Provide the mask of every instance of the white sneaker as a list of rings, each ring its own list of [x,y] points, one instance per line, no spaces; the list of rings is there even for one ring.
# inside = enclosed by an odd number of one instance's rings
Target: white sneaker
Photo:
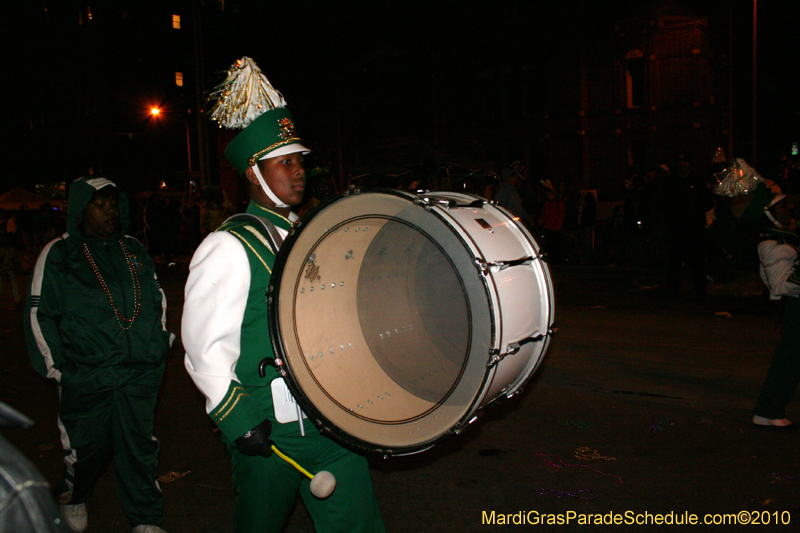
[[[76,533],[81,533],[85,531],[87,527],[88,518],[85,503],[72,505],[70,504],[62,504],[61,507],[63,518],[70,530]]]
[[[163,529],[154,525],[139,525],[133,528],[132,533],[168,533]]]
[[[755,425],[766,426],[770,426],[770,425],[778,427],[788,426],[792,424],[791,420],[785,419],[770,419],[756,415],[753,415],[753,422]]]

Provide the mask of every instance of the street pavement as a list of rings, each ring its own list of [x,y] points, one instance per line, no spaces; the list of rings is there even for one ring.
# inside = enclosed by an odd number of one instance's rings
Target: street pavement
[[[370,459],[375,491],[389,532],[472,532],[541,530],[536,520],[568,522],[543,528],[556,531],[730,531],[747,529],[730,523],[733,519],[764,522],[756,531],[796,531],[800,522],[800,466],[798,462],[798,434],[781,434],[752,428],[750,413],[779,335],[774,306],[767,301],[756,275],[741,273],[728,286],[711,285],[707,301],[698,305],[685,296],[660,293],[657,272],[608,267],[557,266],[553,269],[557,332],[540,368],[518,397],[483,408],[477,421],[461,433],[418,455]],[[204,403],[183,368],[181,345],[178,341],[168,353],[167,371],[156,415],[156,433],[161,445],[159,472],[166,503],[165,528],[171,532],[232,532],[233,492],[229,459],[214,426],[204,412]],[[19,315],[7,291],[0,299],[0,399],[36,420],[33,429],[4,431],[4,435],[37,465],[51,484],[59,478],[63,462],[55,418],[57,407],[56,389],[30,369]],[[100,479],[88,508],[90,533],[130,531],[115,495],[113,468]],[[179,334],[185,265],[159,273],[169,299],[168,327]],[[290,533],[315,531],[304,506],[298,502],[284,531]],[[790,405],[788,417],[800,420],[800,397]],[[695,516],[699,525],[681,525]],[[655,525],[660,518],[673,525]]]

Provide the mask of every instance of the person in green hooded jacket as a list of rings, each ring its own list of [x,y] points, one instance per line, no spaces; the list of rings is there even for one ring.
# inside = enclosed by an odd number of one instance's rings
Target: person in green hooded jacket
[[[163,496],[156,480],[158,441],[153,435],[154,410],[165,367],[165,353],[174,338],[166,329],[166,297],[157,280],[152,259],[138,240],[124,234],[128,227],[128,199],[115,184],[105,178],[89,176],[73,181],[69,190],[67,232],[44,246],[32,274],[24,317],[26,337],[33,369],[58,384],[60,401],[58,423],[65,452],[66,473],[56,490],[65,522],[75,532],[85,531],[87,524],[86,504],[97,480],[113,457],[118,497],[135,533],[160,533],[163,516]]]

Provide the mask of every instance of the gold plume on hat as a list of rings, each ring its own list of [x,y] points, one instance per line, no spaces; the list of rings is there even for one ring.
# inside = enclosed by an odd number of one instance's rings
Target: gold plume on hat
[[[738,197],[747,195],[753,193],[757,186],[764,181],[755,169],[748,165],[742,158],[734,158],[727,163],[726,167],[715,175],[717,182],[714,188],[714,192],[720,196],[733,197]]]
[[[264,113],[273,109],[286,107],[286,102],[280,92],[276,90],[251,58],[245,56],[236,61],[228,70],[226,79],[212,91],[210,98],[217,100],[209,111],[210,119],[219,123],[221,127],[232,129],[243,129]]]

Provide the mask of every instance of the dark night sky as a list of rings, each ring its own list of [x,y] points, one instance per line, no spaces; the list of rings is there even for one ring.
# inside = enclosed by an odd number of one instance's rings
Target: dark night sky
[[[234,28],[204,27],[204,44],[209,84],[220,80],[215,70],[222,71],[243,54],[253,57],[293,108],[299,123],[312,123],[311,133],[323,137],[335,127],[333,119],[337,105],[345,116],[353,102],[369,102],[369,112],[350,117],[364,123],[357,126],[378,136],[396,128],[400,134],[415,126],[404,122],[416,109],[438,104],[431,96],[445,97],[470,83],[484,71],[503,65],[546,65],[576,52],[579,46],[601,42],[610,35],[610,20],[642,6],[643,2],[630,0],[564,0],[547,4],[502,0],[487,2],[457,1],[432,1],[415,10],[400,2],[272,2],[245,0],[242,4],[241,26]],[[786,141],[785,130],[796,126],[799,107],[797,92],[799,73],[793,61],[799,46],[794,14],[786,11],[791,2],[763,2],[759,2],[759,148]],[[733,130],[740,135],[751,130],[751,88],[752,2],[748,0],[686,0],[679,3],[695,13],[709,16],[714,21],[733,15],[735,91],[736,122]],[[24,124],[27,110],[12,104],[31,90],[26,84],[39,84],[57,87],[68,80],[55,79],[31,65],[39,54],[47,54],[59,44],[46,38],[31,43],[24,18],[9,16],[4,21],[6,77],[3,86],[11,106],[11,128]],[[18,178],[31,179],[31,158],[11,142],[5,154],[12,172],[3,178],[6,185]],[[46,0],[32,0],[25,9],[34,14]],[[470,106],[492,106],[493,102],[473,102]],[[44,148],[42,157],[46,160],[50,151]],[[53,176],[57,179],[69,179],[73,176]]]
[[[252,29],[241,34],[253,37],[225,47],[233,58],[246,54],[254,58],[301,116],[327,127],[324,120],[330,114],[332,85],[342,83],[354,94],[336,95],[345,105],[349,98],[367,98],[371,102],[384,96],[392,106],[375,105],[376,128],[390,128],[396,122],[432,93],[427,85],[431,72],[440,73],[449,92],[469,84],[487,68],[528,63],[545,67],[575,53],[581,45],[593,46],[611,36],[611,20],[647,6],[648,2],[625,0],[567,0],[545,3],[500,0],[491,2],[431,1],[422,9],[408,9],[405,4],[368,2],[322,3],[318,10],[285,3],[286,13],[267,14],[264,2],[252,2]],[[758,54],[759,108],[759,153],[764,149],[766,157],[789,149],[783,133],[800,108],[796,89],[800,76],[790,62],[800,43],[788,2],[764,2],[759,2],[759,47]],[[732,18],[734,74],[735,134],[741,136],[752,131],[752,0],[686,0],[679,3],[693,13],[710,17],[713,32],[726,40],[729,28],[722,21]],[[392,75],[388,79],[381,76],[380,64],[393,63]],[[286,28],[280,32],[267,31],[275,26]],[[231,60],[220,60],[225,67]],[[475,106],[493,103],[475,102]],[[787,146],[772,147],[779,142]],[[737,155],[750,158],[750,153]]]

